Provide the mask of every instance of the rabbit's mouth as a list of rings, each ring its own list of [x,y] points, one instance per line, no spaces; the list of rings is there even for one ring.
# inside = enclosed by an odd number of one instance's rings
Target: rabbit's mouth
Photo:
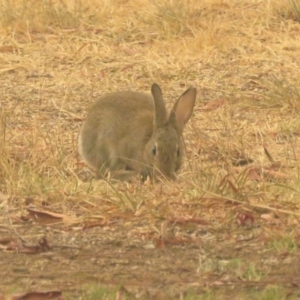
[[[154,178],[162,178],[168,180],[176,180],[176,173],[172,167],[168,166],[168,169],[164,164],[163,167],[161,167],[156,165],[152,165],[151,168],[151,175],[148,171],[148,175]]]

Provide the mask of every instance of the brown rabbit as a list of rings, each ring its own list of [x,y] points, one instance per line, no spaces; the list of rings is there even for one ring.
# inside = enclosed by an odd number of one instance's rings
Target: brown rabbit
[[[166,177],[174,180],[176,171],[181,167],[183,158],[183,146],[182,135],[183,129],[192,114],[196,97],[196,88],[190,88],[183,93],[175,103],[169,115],[166,109],[161,89],[155,82],[151,87],[152,96],[144,93],[131,91],[117,92],[104,95],[91,107],[79,136],[79,151],[86,163],[97,171],[101,176],[110,170],[112,178],[121,179],[127,178],[134,173],[140,173],[144,178],[148,175],[153,175],[153,171],[158,171]]]

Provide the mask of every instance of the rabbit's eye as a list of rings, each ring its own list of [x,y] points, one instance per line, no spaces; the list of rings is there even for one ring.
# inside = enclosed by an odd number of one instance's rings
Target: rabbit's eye
[[[153,157],[154,156],[156,156],[156,146],[154,146],[152,150]]]

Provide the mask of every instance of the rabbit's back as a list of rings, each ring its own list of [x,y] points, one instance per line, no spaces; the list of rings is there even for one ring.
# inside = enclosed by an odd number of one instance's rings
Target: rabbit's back
[[[154,109],[153,98],[145,93],[128,91],[126,92],[117,92],[105,95],[92,105],[89,111],[79,137],[79,150],[85,161],[92,167],[98,170],[101,168],[105,169],[136,168],[136,162],[143,160],[144,150],[145,145],[151,137],[153,129],[153,121]]]

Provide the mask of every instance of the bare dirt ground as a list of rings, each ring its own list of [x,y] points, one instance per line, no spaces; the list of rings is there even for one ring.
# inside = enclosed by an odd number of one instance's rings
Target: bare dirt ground
[[[279,0],[262,1],[238,0],[173,1],[169,0],[93,1],[0,1],[0,292],[0,299],[49,299],[53,290],[52,298],[77,299],[299,299],[300,271],[299,231],[300,203],[299,169],[300,95],[300,10],[297,1]],[[77,150],[77,137],[88,107],[105,92],[127,89],[149,91],[153,82],[160,83],[169,106],[190,85],[197,87],[198,93],[195,111],[184,133],[186,149],[186,162],[176,181],[141,182],[137,179],[129,183],[97,180],[81,160]],[[33,294],[38,291],[46,294]]]

